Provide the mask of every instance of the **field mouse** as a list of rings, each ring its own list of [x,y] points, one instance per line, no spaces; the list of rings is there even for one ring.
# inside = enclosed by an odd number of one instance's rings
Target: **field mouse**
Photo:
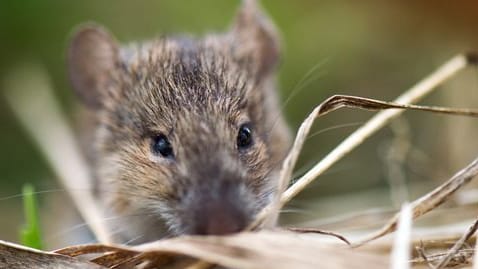
[[[275,72],[279,57],[279,42],[274,26],[261,11],[255,1],[245,0],[242,4],[230,31],[220,34],[208,34],[201,38],[183,36],[163,37],[149,41],[120,47],[110,33],[99,25],[82,26],[72,38],[68,53],[69,76],[74,90],[86,106],[93,128],[86,128],[92,134],[88,149],[98,204],[104,211],[105,218],[113,218],[108,223],[116,241],[140,243],[165,237],[187,234],[222,235],[241,231],[250,223],[257,212],[270,202],[275,190],[280,165],[290,145],[290,133],[281,113],[275,86]]]

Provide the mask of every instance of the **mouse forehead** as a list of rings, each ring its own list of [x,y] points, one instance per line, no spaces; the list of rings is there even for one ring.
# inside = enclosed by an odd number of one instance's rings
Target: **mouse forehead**
[[[145,123],[154,126],[158,124],[173,128],[180,120],[184,122],[199,122],[203,125],[222,119],[231,124],[241,119],[247,110],[248,100],[248,92],[252,86],[251,80],[247,68],[236,62],[227,50],[226,46],[220,46],[224,42],[217,40],[210,41],[185,39],[177,40],[170,40],[166,39],[125,49],[123,53],[124,65],[123,70],[129,79],[122,85],[126,104],[119,105],[130,110]]]

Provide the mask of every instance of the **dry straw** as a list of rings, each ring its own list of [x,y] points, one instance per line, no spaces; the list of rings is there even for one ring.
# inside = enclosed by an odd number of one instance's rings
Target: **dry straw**
[[[293,147],[283,164],[279,182],[277,199],[257,216],[256,221],[248,228],[256,231],[227,236],[193,236],[162,240],[134,247],[109,244],[108,230],[100,225],[100,214],[94,206],[91,196],[82,196],[81,203],[74,190],[80,185],[88,188],[87,171],[80,156],[71,132],[61,117],[45,84],[41,93],[44,98],[32,99],[19,93],[27,89],[19,85],[10,90],[18,93],[9,95],[9,101],[15,113],[37,143],[71,195],[78,208],[101,244],[74,246],[52,252],[42,252],[5,242],[0,242],[0,267],[29,268],[33,265],[37,268],[50,268],[54,266],[62,268],[211,268],[214,264],[234,268],[385,268],[390,266],[394,268],[405,268],[412,266],[419,268],[442,268],[446,266],[471,264],[473,248],[465,247],[473,243],[478,220],[461,236],[440,233],[440,238],[430,239],[424,236],[417,240],[411,231],[412,220],[432,211],[441,212],[436,208],[478,174],[478,159],[472,162],[439,187],[403,207],[402,211],[391,218],[385,226],[353,243],[351,248],[346,244],[323,240],[323,234],[335,236],[348,244],[347,239],[338,234],[312,229],[295,229],[287,230],[277,227],[276,222],[281,208],[311,182],[335,163],[392,120],[408,109],[477,117],[478,111],[474,110],[412,105],[471,63],[477,63],[477,57],[472,55],[458,55],[392,102],[387,102],[365,98],[339,95],[329,98],[313,110],[300,127]],[[341,107],[349,107],[372,110],[383,110],[353,133],[287,190],[294,167],[314,120]],[[382,237],[398,228],[395,243]],[[41,103],[41,113],[30,106],[33,101]],[[65,146],[57,150],[59,141]],[[66,160],[72,167],[63,167]],[[381,242],[370,242],[381,237]],[[76,187],[71,184],[74,178]],[[435,230],[431,226],[429,232]],[[474,268],[478,267],[475,261]]]

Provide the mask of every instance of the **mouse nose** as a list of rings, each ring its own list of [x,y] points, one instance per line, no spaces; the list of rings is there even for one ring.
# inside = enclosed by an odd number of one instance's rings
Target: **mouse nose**
[[[252,199],[246,199],[247,193],[244,193],[244,189],[239,183],[227,181],[217,182],[210,184],[206,184],[193,188],[184,202],[185,213],[183,222],[185,233],[201,235],[224,235],[239,232],[245,228],[248,224],[252,214],[249,209],[248,204],[252,202]]]
[[[201,235],[224,235],[239,232],[246,227],[246,219],[243,213],[238,209],[230,206],[232,205],[215,203],[204,208],[203,212],[197,212],[201,215],[196,220],[196,227],[194,227],[193,233]]]

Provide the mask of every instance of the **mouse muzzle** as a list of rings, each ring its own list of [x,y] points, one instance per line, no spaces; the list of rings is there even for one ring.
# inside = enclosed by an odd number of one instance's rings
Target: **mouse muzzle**
[[[222,235],[240,232],[247,227],[253,217],[254,212],[249,205],[254,200],[248,192],[245,185],[240,182],[236,182],[233,180],[223,180],[225,181],[205,182],[192,188],[190,193],[183,199],[184,213],[182,217],[183,229],[186,234],[207,235]]]

